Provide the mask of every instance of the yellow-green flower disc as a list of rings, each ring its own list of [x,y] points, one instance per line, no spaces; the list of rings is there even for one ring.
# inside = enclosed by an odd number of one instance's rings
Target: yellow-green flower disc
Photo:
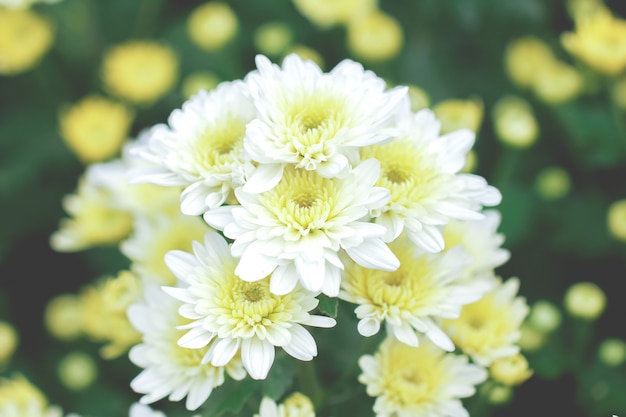
[[[614,238],[622,242],[626,242],[626,199],[620,199],[610,204],[607,215],[607,224],[609,232]]]
[[[591,321],[596,319],[604,312],[606,305],[606,295],[600,287],[591,282],[580,282],[572,285],[567,289],[564,298],[565,309],[571,316]]]
[[[187,23],[187,32],[192,42],[203,50],[213,52],[221,49],[236,36],[239,26],[239,21],[234,11],[227,3],[221,2],[207,2],[198,6],[190,13]]]
[[[562,316],[560,311],[556,305],[546,300],[538,300],[532,305],[528,319],[528,324],[537,330],[543,333],[549,333],[555,331],[560,325],[562,321]]]

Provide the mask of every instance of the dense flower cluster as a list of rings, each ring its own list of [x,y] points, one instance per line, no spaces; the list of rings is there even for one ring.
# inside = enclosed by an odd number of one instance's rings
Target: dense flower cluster
[[[377,397],[374,411],[381,416],[408,414],[465,416],[461,399],[473,395],[476,386],[487,379],[491,362],[518,354],[519,327],[528,310],[524,299],[517,296],[519,280],[499,278],[494,269],[509,260],[509,252],[501,247],[505,237],[497,233],[501,215],[493,207],[500,203],[501,193],[480,176],[463,171],[476,134],[467,127],[442,133],[441,122],[430,108],[413,110],[408,87],[388,87],[385,81],[353,60],[344,60],[327,73],[312,61],[290,54],[279,66],[261,54],[256,57],[256,68],[240,80],[222,82],[213,89],[199,91],[171,113],[167,122],[151,126],[126,144],[119,159],[93,164],[67,205],[75,219],[65,219],[50,241],[57,250],[73,251],[104,243],[116,243],[132,265],[114,281],[133,275],[141,287],[140,295],[119,292],[115,305],[126,305],[130,325],[140,334],[141,341],[130,345],[113,333],[106,342],[129,350],[129,359],[144,370],[130,383],[146,405],[167,397],[171,402],[186,399],[186,409],[197,410],[227,378],[265,380],[274,362],[277,347],[299,361],[312,361],[319,352],[311,328],[333,328],[337,321],[318,308],[321,298],[354,305],[359,334],[367,338],[384,331],[384,342],[376,352],[361,357],[359,381],[367,386],[367,394]],[[314,415],[309,399],[305,411],[274,405],[267,398],[261,406],[261,415]],[[98,229],[88,220],[96,209],[114,224]]]

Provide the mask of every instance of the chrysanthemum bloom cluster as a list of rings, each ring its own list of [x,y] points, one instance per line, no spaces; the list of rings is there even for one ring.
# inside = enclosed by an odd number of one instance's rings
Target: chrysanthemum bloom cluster
[[[331,297],[354,305],[360,334],[369,337],[384,330],[386,337],[378,352],[361,360],[361,381],[377,400],[375,410],[379,415],[420,411],[464,416],[461,398],[471,396],[488,374],[483,363],[469,363],[475,358],[517,353],[514,346],[522,308],[498,319],[509,331],[495,336],[500,344],[482,348],[467,344],[457,352],[461,342],[472,338],[453,328],[466,310],[501,287],[494,269],[508,260],[509,252],[501,248],[504,237],[496,232],[501,220],[498,211],[483,208],[498,205],[502,196],[482,176],[462,172],[476,135],[470,128],[441,133],[441,123],[429,108],[413,112],[407,86],[388,88],[384,81],[355,61],[344,60],[325,73],[313,62],[292,53],[279,65],[259,54],[255,68],[241,80],[223,81],[212,91],[200,91],[172,112],[168,120],[145,130],[136,141],[128,144],[119,160],[94,165],[116,175],[99,176],[110,206],[128,215],[129,226],[115,238],[141,284],[142,294],[127,309],[131,324],[141,335],[141,341],[130,349],[130,359],[144,370],[130,383],[145,405],[162,399],[185,400],[188,410],[197,410],[226,379],[266,379],[274,362],[277,347],[296,360],[312,361],[319,352],[311,327],[334,327],[336,320],[319,312],[319,299]],[[60,249],[77,250],[99,241],[86,239],[79,224],[73,234],[62,233],[53,240]],[[286,410],[265,404],[260,411],[280,415]],[[508,284],[504,299],[517,290]],[[136,191],[149,185],[154,194]],[[126,183],[117,174],[124,171]]]

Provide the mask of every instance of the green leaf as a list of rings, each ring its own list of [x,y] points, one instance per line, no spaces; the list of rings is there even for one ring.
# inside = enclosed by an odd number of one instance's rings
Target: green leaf
[[[319,301],[319,305],[318,307],[320,312],[330,317],[335,318],[337,317],[338,299],[325,296],[322,294],[318,297]]]
[[[228,380],[214,391],[202,408],[202,417],[218,417],[229,413],[236,414],[240,412],[244,406],[246,402],[254,393],[259,387],[258,381],[247,378],[240,381]]]
[[[295,372],[295,367],[293,362],[293,358],[285,354],[277,354],[275,361],[267,378],[262,381],[262,390],[263,394],[270,397],[275,400],[280,399],[286,392],[293,383]]]

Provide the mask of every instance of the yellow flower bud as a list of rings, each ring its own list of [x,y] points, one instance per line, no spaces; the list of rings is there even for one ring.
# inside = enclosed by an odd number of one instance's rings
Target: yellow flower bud
[[[96,364],[93,358],[89,355],[80,351],[76,351],[68,354],[61,359],[58,366],[58,375],[62,384],[69,389],[75,391],[81,391],[88,387],[95,381],[98,372]]]
[[[483,119],[483,101],[478,97],[473,97],[467,100],[459,99],[450,99],[439,102],[433,108],[434,113],[441,122],[441,133],[443,134],[465,128],[469,129],[476,133],[479,129]]]
[[[571,186],[571,181],[569,173],[564,168],[554,166],[556,167],[547,167],[538,173],[535,183],[535,188],[538,194],[545,200],[557,200],[563,198],[569,193]]]
[[[81,335],[82,329],[82,309],[80,300],[76,295],[70,294],[60,294],[51,299],[47,304],[44,313],[44,323],[47,330],[51,335],[62,341],[71,341],[76,339]]]
[[[404,37],[403,30],[399,22],[392,16],[379,11],[373,11],[360,19],[355,19],[350,21],[347,26],[347,46],[351,53],[361,59],[374,62],[380,62],[389,60],[397,56],[400,52],[404,43]]]
[[[564,301],[565,307],[569,314],[575,317],[590,321],[596,319],[604,312],[606,305],[606,296],[602,289],[592,282],[580,282],[570,286],[565,293]]]
[[[196,72],[189,75],[183,80],[182,91],[184,98],[188,99],[194,95],[202,89],[209,91],[213,89],[220,83],[220,79],[215,73],[206,71],[207,72]]]
[[[0,371],[2,367],[10,361],[18,345],[18,335],[14,327],[9,323],[5,321],[0,321]]]
[[[527,360],[522,354],[517,354],[512,356],[497,359],[490,365],[490,374],[495,381],[507,386],[514,386],[519,385],[529,379],[532,375],[533,371],[529,369],[529,365]]]
[[[253,40],[256,48],[263,54],[269,56],[279,56],[293,43],[293,34],[289,25],[281,22],[270,22],[263,24],[255,31]]]
[[[290,48],[286,51],[285,55],[293,53],[297,54],[301,58],[305,60],[310,60],[317,64],[322,70],[324,67],[324,60],[321,54],[313,49],[305,45],[299,44],[295,44]]]
[[[221,49],[235,37],[239,27],[239,22],[237,16],[229,5],[222,2],[207,2],[196,7],[190,14],[187,23],[187,31],[190,38],[194,44],[206,51],[213,52]]]
[[[609,233],[616,239],[623,242],[626,242],[626,199],[621,199],[610,204],[607,215],[607,224]]]
[[[506,46],[505,51],[504,62],[506,71],[510,79],[518,86],[524,88],[530,88],[533,84],[538,73],[540,73],[553,62],[554,56],[550,48],[546,42],[535,36],[523,36],[512,41]]]
[[[497,101],[493,109],[493,119],[496,136],[506,145],[516,148],[527,148],[533,145],[538,137],[539,131],[539,127],[532,109],[529,103],[521,97],[513,96],[504,96]]]
[[[557,306],[550,302],[545,300],[539,300],[533,304],[528,319],[528,323],[535,329],[544,333],[549,333],[555,331],[560,325],[562,321],[562,316],[560,311]]]
[[[626,360],[626,341],[621,339],[613,338],[608,338],[602,341],[598,349],[598,355],[600,360],[606,365],[615,367],[623,364]]]
[[[427,92],[423,89],[415,85],[408,84],[408,89],[409,97],[411,104],[411,109],[414,113],[422,109],[430,107],[430,98]]]

